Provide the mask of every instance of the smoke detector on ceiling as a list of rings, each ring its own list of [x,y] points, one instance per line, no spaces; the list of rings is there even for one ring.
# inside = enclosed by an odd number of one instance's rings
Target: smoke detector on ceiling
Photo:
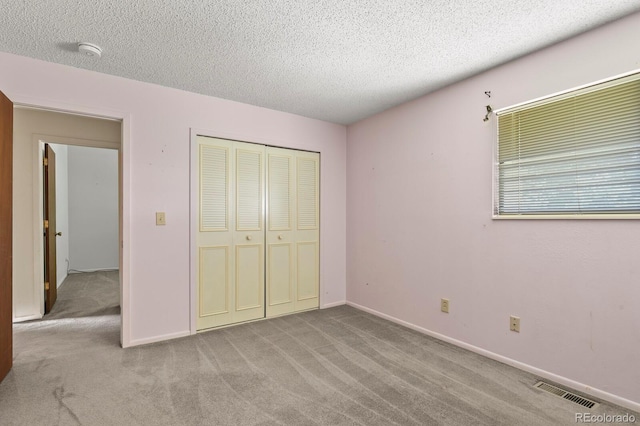
[[[87,56],[100,58],[102,53],[102,49],[98,46],[94,44],[85,42],[81,42],[79,43],[78,44],[78,51],[84,55]]]

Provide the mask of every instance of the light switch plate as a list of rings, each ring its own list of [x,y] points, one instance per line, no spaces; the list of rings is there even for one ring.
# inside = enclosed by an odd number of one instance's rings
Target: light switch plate
[[[165,212],[156,212],[156,225],[158,226],[162,225],[166,225],[166,221]]]

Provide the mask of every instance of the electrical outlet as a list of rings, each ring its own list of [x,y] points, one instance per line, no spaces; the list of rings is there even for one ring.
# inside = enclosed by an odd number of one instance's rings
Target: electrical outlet
[[[515,316],[510,316],[510,330],[516,332],[520,332],[520,318]]]
[[[165,212],[156,212],[156,225],[166,225],[166,221]]]
[[[441,301],[441,311],[445,313],[449,313],[449,299],[442,298]]]

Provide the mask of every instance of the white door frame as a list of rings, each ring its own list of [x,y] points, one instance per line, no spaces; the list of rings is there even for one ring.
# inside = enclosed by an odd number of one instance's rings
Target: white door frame
[[[42,225],[44,218],[44,191],[43,184],[44,180],[43,161],[45,144],[56,144],[70,146],[93,147],[91,148],[109,149],[118,151],[118,175],[121,167],[121,154],[120,156],[121,143],[87,139],[82,139],[43,134],[32,134],[33,166],[33,204],[35,207],[33,213],[34,237],[34,273],[35,281],[34,286],[36,293],[40,295],[40,317],[44,316],[45,310],[44,304],[45,294],[41,291],[42,285],[42,272],[44,269],[44,238],[42,230]],[[119,178],[119,205],[121,201],[121,187]],[[120,219],[121,215],[120,207],[118,208]],[[57,282],[58,286],[62,283]]]
[[[130,321],[131,317],[130,302],[130,242],[131,226],[130,203],[131,159],[130,153],[131,139],[131,117],[130,113],[61,102],[38,98],[12,95],[13,107],[24,107],[45,110],[54,112],[88,116],[94,118],[116,120],[121,121],[121,143],[119,149],[119,225],[120,257],[119,261],[120,289],[121,323],[120,343],[123,348],[131,346],[131,330]],[[38,149],[39,141],[65,144],[64,140],[70,141],[74,138],[51,137],[47,135],[35,135],[33,145],[36,156],[40,155]],[[34,215],[34,230],[38,230],[33,234],[41,237],[42,209],[36,209],[37,211]],[[35,276],[39,278],[44,260],[41,249],[36,254],[34,269],[39,272]],[[34,179],[34,197],[42,193],[42,186],[39,180]],[[37,173],[41,174],[39,163],[36,162],[34,167],[38,169]],[[41,244],[36,237],[34,244]],[[36,205],[42,204],[40,199]]]

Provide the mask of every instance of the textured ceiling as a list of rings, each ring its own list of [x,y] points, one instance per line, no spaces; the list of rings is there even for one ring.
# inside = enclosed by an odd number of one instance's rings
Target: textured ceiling
[[[316,0],[40,0],[0,0],[0,50],[26,56],[172,87],[344,124],[348,124],[540,48],[639,10],[639,0]],[[84,57],[76,52],[79,40],[95,43],[104,49],[102,60]]]

